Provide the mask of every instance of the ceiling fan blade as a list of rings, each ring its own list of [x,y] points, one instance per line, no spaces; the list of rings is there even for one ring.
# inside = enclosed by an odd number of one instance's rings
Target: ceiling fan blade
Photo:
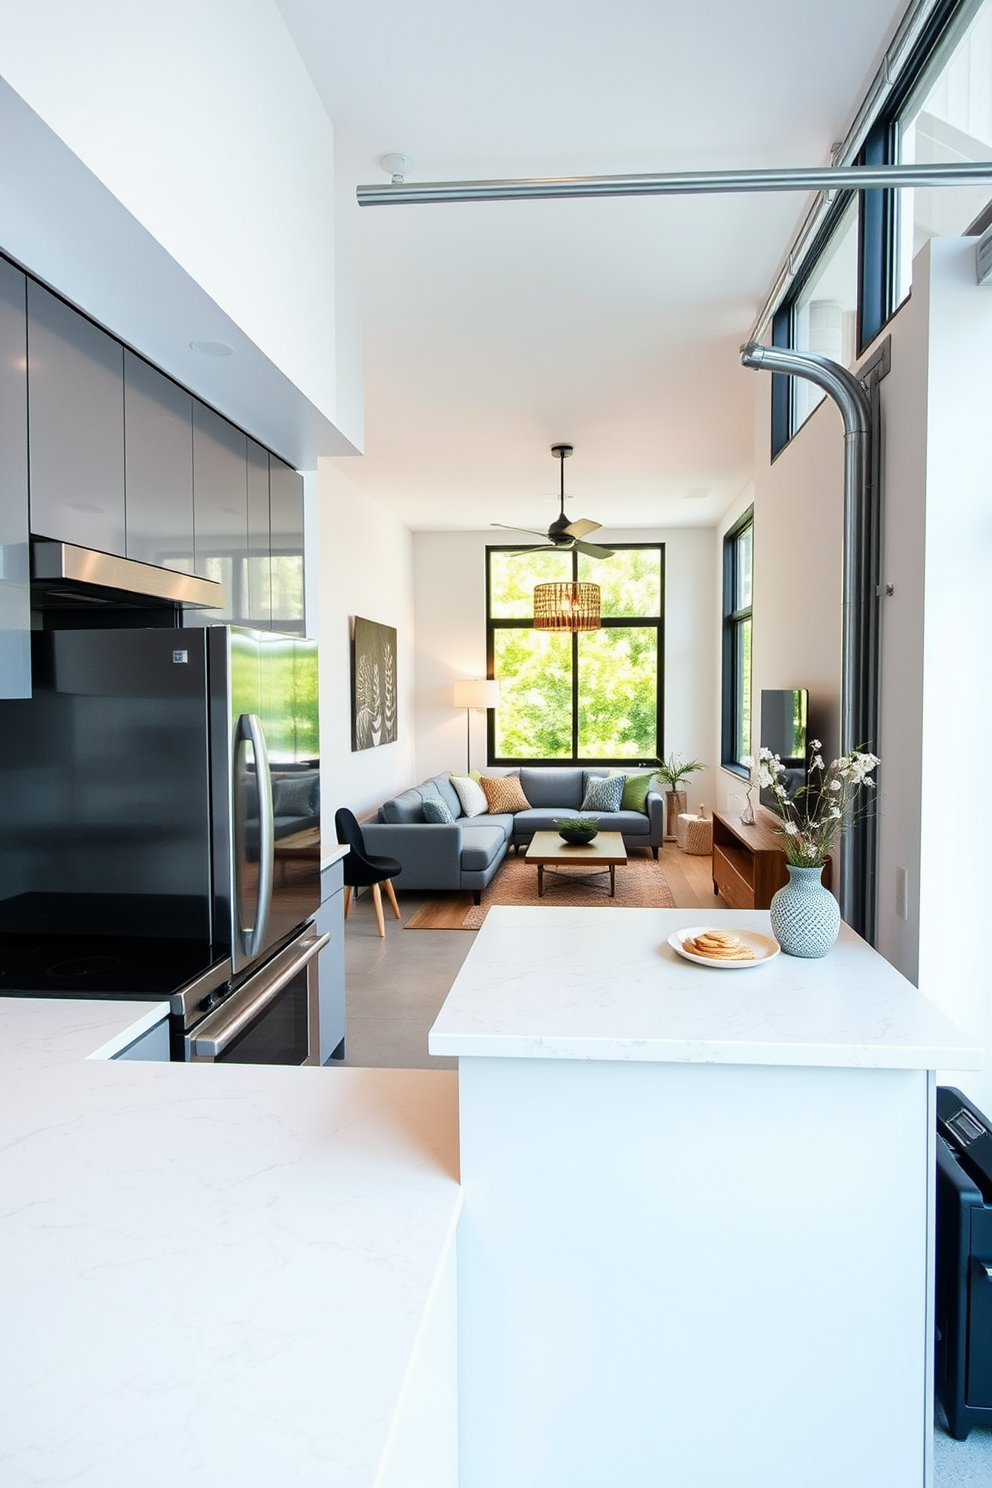
[[[552,551],[556,549],[556,545],[552,544],[537,544],[509,551],[507,556],[518,556],[522,554],[543,551]]]
[[[493,522],[489,525],[505,530],[517,532],[525,532],[542,538],[546,537],[546,533],[532,529],[523,529],[500,523]]]
[[[576,538],[583,538],[602,527],[600,523],[586,519],[578,519],[566,526],[563,531]]]
[[[605,559],[614,555],[614,550],[585,542],[577,538],[574,541],[574,546],[576,550],[588,557],[598,559]]]

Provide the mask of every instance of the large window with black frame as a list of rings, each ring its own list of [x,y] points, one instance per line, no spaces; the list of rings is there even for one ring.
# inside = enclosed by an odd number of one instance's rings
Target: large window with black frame
[[[597,560],[574,551],[520,550],[499,546],[487,547],[487,628],[488,674],[500,682],[500,702],[489,714],[489,760],[495,764],[548,763],[621,764],[654,762],[662,752],[664,600],[664,545],[655,544],[617,544],[611,558]],[[602,628],[576,633],[533,629],[533,592],[536,585],[561,581],[595,582],[601,589]]]
[[[743,774],[748,772],[743,760],[752,753],[752,605],[753,583],[753,507],[749,509],[725,535],[723,558],[722,755],[722,766]]]
[[[775,312],[771,329],[774,345],[821,354],[851,369],[910,294],[913,258],[932,236],[979,236],[992,222],[992,202],[987,181],[968,184],[837,193],[796,277]],[[914,47],[885,89],[855,161],[867,165],[979,162],[992,158],[992,0],[936,0]],[[825,395],[806,380],[775,373],[772,380],[772,455],[778,454]]]

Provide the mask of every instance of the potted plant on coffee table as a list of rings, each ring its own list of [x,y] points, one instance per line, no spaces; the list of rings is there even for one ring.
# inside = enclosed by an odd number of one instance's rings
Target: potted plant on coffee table
[[[656,777],[661,780],[665,787],[666,797],[666,818],[665,833],[666,839],[673,839],[677,836],[676,825],[678,816],[686,811],[686,795],[684,784],[692,774],[706,768],[705,764],[697,760],[683,762],[678,755],[672,754],[668,758],[657,761]]]

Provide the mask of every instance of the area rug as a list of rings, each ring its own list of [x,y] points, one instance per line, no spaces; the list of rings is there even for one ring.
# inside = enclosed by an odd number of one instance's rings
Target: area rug
[[[405,929],[451,929],[478,930],[489,909],[498,905],[514,906],[627,907],[674,908],[675,902],[660,863],[646,855],[633,857],[616,869],[616,896],[610,899],[608,872],[587,883],[583,882],[578,872],[565,874],[553,877],[546,869],[544,898],[537,897],[537,868],[520,857],[508,856],[491,883],[482,893],[482,904],[474,905],[467,894],[447,896],[428,901],[418,909],[406,924]]]

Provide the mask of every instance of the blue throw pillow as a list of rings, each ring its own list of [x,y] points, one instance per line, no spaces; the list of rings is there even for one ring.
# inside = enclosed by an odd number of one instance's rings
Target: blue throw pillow
[[[454,818],[445,801],[439,797],[436,799],[428,797],[423,801],[422,810],[424,822],[438,824],[444,824],[453,822]]]
[[[584,797],[580,809],[584,811],[592,811],[614,813],[619,811],[626,777],[622,775],[613,777],[590,778],[587,783]]]

